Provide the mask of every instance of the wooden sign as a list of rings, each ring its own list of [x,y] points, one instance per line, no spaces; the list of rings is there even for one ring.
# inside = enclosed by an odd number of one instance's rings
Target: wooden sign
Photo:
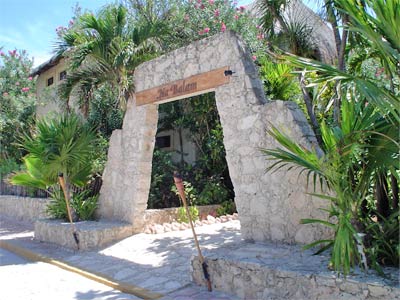
[[[161,86],[149,89],[136,93],[136,105],[139,106],[152,103],[159,103],[180,99],[198,94],[202,92],[210,91],[219,86],[230,82],[230,76],[225,76],[224,72],[230,68],[228,67],[224,67],[200,74],[196,75]]]

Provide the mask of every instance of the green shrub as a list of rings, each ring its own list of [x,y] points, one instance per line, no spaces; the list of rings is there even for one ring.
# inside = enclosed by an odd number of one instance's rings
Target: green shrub
[[[98,206],[98,195],[90,196],[87,195],[91,192],[89,191],[84,191],[80,193],[77,193],[73,196],[71,205],[77,214],[78,217],[80,221],[93,220],[94,218],[94,213]]]
[[[91,191],[84,191],[82,192],[76,193],[72,196],[70,205],[72,213],[77,221],[94,220],[94,213],[98,206],[98,195],[92,196],[88,196]],[[51,194],[51,198],[50,202],[47,207],[46,211],[52,218],[68,220],[68,216],[67,212],[66,203],[63,192],[59,189],[55,189]]]
[[[218,217],[223,215],[232,214],[238,211],[236,211],[236,206],[234,202],[230,200],[231,201],[224,201],[219,208],[218,207],[216,212]]]
[[[46,212],[48,214],[53,218],[55,219],[59,219],[68,220],[67,210],[66,206],[66,202],[63,193],[60,189],[55,189],[51,194],[51,199],[49,204],[47,205]]]
[[[380,217],[381,221],[375,222],[370,219],[366,222],[370,223],[364,232],[367,232],[366,241],[366,248],[367,255],[370,259],[370,263],[374,269],[383,274],[382,270],[380,266],[383,265],[397,267],[399,266],[400,250],[399,238],[400,234],[399,229],[399,211],[394,211],[388,218]]]
[[[216,204],[221,203],[227,200],[229,196],[229,190],[225,187],[223,183],[218,180],[211,180],[207,182],[206,183],[201,193],[199,194],[197,203],[200,205]]]
[[[177,221],[181,223],[185,222],[186,223],[190,222],[189,221],[186,211],[184,207],[179,207],[178,210],[178,217]],[[196,206],[189,206],[189,211],[192,221],[195,221],[199,219],[199,212]]]
[[[12,158],[8,158],[10,159],[2,159],[0,162],[0,179],[2,179],[7,175],[11,173],[19,170],[20,168],[17,162]]]

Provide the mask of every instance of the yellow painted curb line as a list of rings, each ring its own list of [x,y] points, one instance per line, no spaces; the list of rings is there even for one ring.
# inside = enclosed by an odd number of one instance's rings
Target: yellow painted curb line
[[[47,263],[58,267],[68,271],[76,273],[87,278],[118,290],[122,292],[127,293],[134,295],[143,299],[147,299],[152,300],[158,299],[164,296],[163,294],[155,293],[140,287],[117,281],[109,277],[102,274],[98,274],[80,269],[70,265],[68,263],[53,259],[33,252],[24,248],[5,241],[0,239],[0,248],[7,250],[25,258],[32,261],[38,261]]]

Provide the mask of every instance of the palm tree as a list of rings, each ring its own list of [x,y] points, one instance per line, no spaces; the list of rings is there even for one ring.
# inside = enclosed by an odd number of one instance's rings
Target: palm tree
[[[64,84],[60,88],[60,94],[67,100],[74,90],[80,97],[81,101],[80,105],[84,112],[87,113],[92,93],[96,88],[104,83],[108,83],[118,91],[118,99],[121,107],[125,108],[127,102],[134,89],[132,78],[134,68],[141,63],[156,56],[159,48],[158,39],[162,26],[157,22],[145,24],[131,24],[127,10],[123,5],[111,5],[102,9],[97,15],[86,13],[79,17],[77,24],[64,34],[58,48],[59,53],[63,53],[68,59],[70,64],[70,71]]]
[[[331,201],[330,215],[338,218],[337,224],[321,220],[304,220],[305,224],[319,222],[335,228],[335,236],[333,241],[316,241],[311,247],[321,242],[333,246],[332,263],[335,269],[346,274],[352,265],[363,260],[363,252],[359,250],[362,244],[371,243],[370,233],[365,229],[372,223],[371,214],[377,214],[380,222],[393,221],[392,228],[398,231],[398,217],[388,217],[392,213],[397,213],[398,205],[398,194],[400,138],[398,134],[399,122],[399,90],[395,88],[400,66],[400,28],[394,25],[400,23],[400,3],[396,0],[365,0],[365,6],[360,6],[357,0],[335,0],[336,4],[343,9],[349,17],[348,29],[354,36],[356,41],[361,41],[363,46],[378,59],[384,67],[389,87],[381,86],[377,80],[350,70],[344,71],[332,66],[308,59],[289,55],[283,57],[294,66],[310,72],[318,71],[318,77],[311,81],[312,86],[337,81],[338,92],[341,96],[341,110],[338,122],[326,118],[321,124],[321,133],[325,154],[320,158],[315,151],[306,150],[273,127],[270,133],[284,147],[279,149],[267,149],[263,151],[275,162],[270,169],[288,168],[300,168],[314,184],[319,180],[334,192],[334,196],[318,195]],[[397,242],[392,243],[398,248],[385,254],[392,253],[398,257],[399,253],[397,233]],[[376,209],[369,212],[365,205],[370,198],[370,205]],[[368,235],[362,241],[357,234],[364,231]],[[358,44],[350,44],[355,50]],[[376,254],[369,252],[370,258]],[[384,239],[384,232],[380,238]],[[386,248],[388,243],[384,242]]]
[[[23,136],[20,146],[28,153],[24,159],[27,164],[27,171],[20,173],[12,177],[12,182],[16,184],[29,184],[29,179],[39,179],[46,183],[39,188],[47,188],[58,182],[58,177],[59,173],[63,173],[68,183],[78,186],[82,186],[89,180],[91,173],[90,157],[95,136],[92,130],[85,126],[77,116],[70,114],[53,119],[42,119],[37,121],[35,131],[31,134]],[[31,169],[34,172],[30,173]]]

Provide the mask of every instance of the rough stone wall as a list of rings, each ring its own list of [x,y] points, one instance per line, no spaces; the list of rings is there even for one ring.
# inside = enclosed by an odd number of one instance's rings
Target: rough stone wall
[[[46,213],[46,208],[50,200],[45,198],[35,198],[14,196],[6,195],[2,195],[0,198],[0,214],[11,217],[13,217],[17,220],[33,222],[35,220],[48,217]]]
[[[97,249],[108,245],[111,243],[132,235],[132,227],[129,223],[115,222],[106,222],[84,221],[75,223],[76,228],[79,240],[79,249],[84,251],[88,250]],[[72,228],[70,222],[63,222],[59,220],[36,220],[34,229],[35,235],[35,239],[39,241],[53,243],[71,249],[76,249],[77,246],[72,233]]]
[[[277,144],[266,132],[272,124],[282,129],[306,147],[316,147],[315,139],[302,113],[294,103],[278,101],[267,101],[255,66],[242,41],[230,31],[199,41],[143,64],[136,69],[134,77],[136,90],[138,92],[219,68],[229,66],[234,73],[229,83],[215,89],[216,101],[224,135],[224,141],[230,175],[234,186],[236,204],[240,217],[243,238],[250,240],[274,240],[278,241],[306,243],[318,238],[322,238],[328,234],[325,230],[317,226],[306,226],[298,224],[301,218],[317,217],[325,218],[317,208],[323,206],[322,202],[305,195],[306,185],[304,178],[298,178],[297,172],[284,172],[266,173],[266,169],[271,163],[260,152],[261,147],[275,148]],[[151,163],[157,120],[157,104],[136,107],[134,97],[129,104],[122,131],[114,131],[110,145],[109,156],[100,197],[100,212],[102,217],[133,222],[135,229],[143,225],[143,215],[146,205],[150,181]]]
[[[169,223],[177,220],[178,216],[178,210],[177,206],[172,208],[158,209],[147,209],[144,214],[144,220],[146,225],[154,224],[158,224]],[[199,213],[199,217],[206,217],[211,214],[215,213],[217,208],[221,205],[207,205],[205,206],[197,206]]]
[[[300,264],[294,264],[287,269],[282,269],[282,262],[278,259],[270,260],[275,262],[276,266],[264,266],[258,263],[218,258],[220,259],[208,259],[207,262],[214,291],[215,290],[232,293],[243,299],[265,299],[284,300],[288,299],[327,300],[339,299],[348,300],[380,300],[387,299],[396,300],[400,299],[400,287],[387,284],[378,278],[369,278],[365,276],[361,278],[349,279],[338,278],[334,275],[319,274],[318,271],[313,273],[308,265]],[[202,267],[198,257],[193,257],[191,261],[192,274],[194,282],[201,285],[205,285]]]
[[[136,107],[134,98],[128,104],[127,112],[125,116],[122,130],[115,130],[111,137],[107,164],[103,176],[103,183],[99,199],[99,213],[101,217],[106,219],[126,221],[132,224],[135,232],[139,232],[143,228],[144,222],[144,212],[147,206],[148,194],[150,186],[152,157],[154,146],[157,127],[158,115],[157,105],[151,105]]]

